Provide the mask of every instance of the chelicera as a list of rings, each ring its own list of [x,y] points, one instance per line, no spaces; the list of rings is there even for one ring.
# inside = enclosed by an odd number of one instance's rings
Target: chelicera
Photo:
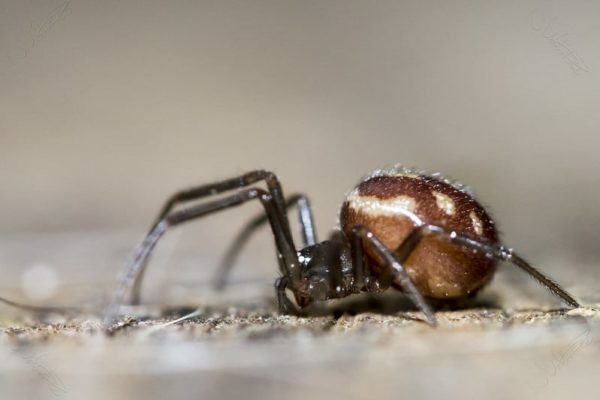
[[[219,271],[217,286],[223,288],[235,257],[256,228],[268,222],[273,234],[281,276],[274,282],[280,313],[298,313],[315,302],[341,298],[362,292],[380,292],[392,287],[405,293],[423,313],[428,323],[436,325],[436,318],[430,303],[469,298],[490,281],[499,261],[506,261],[522,269],[570,307],[579,307],[578,302],[555,282],[501,243],[493,220],[467,188],[438,174],[430,174],[398,166],[389,169],[377,170],[365,177],[346,197],[339,214],[339,225],[325,241],[317,241],[310,204],[306,196],[298,194],[285,197],[276,174],[264,170],[253,171],[237,177],[177,192],[166,202],[145,239],[135,251],[109,309],[107,318],[112,318],[131,292],[131,303],[139,302],[141,280],[150,255],[159,240],[169,228],[254,200],[260,201],[266,212],[250,221],[233,242]],[[297,249],[290,228],[287,211],[294,206],[298,208],[304,248]],[[218,199],[197,203],[199,200],[233,190],[237,192]],[[291,290],[295,303],[287,297],[286,290]],[[197,202],[186,208],[176,208],[189,202]],[[266,190],[251,185],[266,183]]]

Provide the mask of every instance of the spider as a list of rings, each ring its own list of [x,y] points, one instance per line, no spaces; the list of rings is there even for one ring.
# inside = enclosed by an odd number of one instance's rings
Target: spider
[[[280,182],[274,173],[262,170],[177,192],[164,205],[146,237],[132,255],[104,320],[110,322],[131,291],[131,303],[139,303],[142,278],[150,255],[157,243],[169,228],[253,200],[260,200],[265,212],[251,220],[234,241],[222,263],[216,282],[216,287],[223,288],[234,259],[255,229],[268,222],[273,234],[281,276],[274,282],[280,313],[299,313],[315,302],[341,298],[362,292],[381,292],[393,287],[405,293],[422,313],[429,324],[437,324],[431,301],[444,302],[469,298],[490,281],[499,261],[509,262],[526,272],[570,307],[579,307],[578,302],[555,282],[501,243],[493,220],[465,186],[441,176],[397,165],[391,168],[376,170],[365,177],[346,197],[341,207],[338,226],[325,241],[318,242],[308,197],[300,194],[284,197]],[[294,205],[298,210],[304,248],[297,250],[291,232],[287,212]],[[239,190],[225,197],[175,210],[175,206],[233,190]],[[295,304],[287,297],[286,290],[293,292]],[[266,182],[266,190],[251,185]]]

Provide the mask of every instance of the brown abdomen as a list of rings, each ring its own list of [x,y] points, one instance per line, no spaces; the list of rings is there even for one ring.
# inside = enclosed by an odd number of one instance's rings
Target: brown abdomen
[[[444,180],[401,170],[389,172],[365,179],[348,195],[341,208],[340,224],[343,231],[349,238],[353,225],[360,224],[365,226],[392,251],[396,250],[411,231],[420,224],[433,224],[472,238],[494,244],[498,244],[498,235],[493,221],[479,203],[466,191]],[[422,294],[431,298],[448,299],[465,297],[485,284],[492,276],[496,263],[485,256],[435,237],[425,237],[404,264],[406,271]],[[376,273],[381,271],[382,266],[376,255],[367,251],[371,266]]]

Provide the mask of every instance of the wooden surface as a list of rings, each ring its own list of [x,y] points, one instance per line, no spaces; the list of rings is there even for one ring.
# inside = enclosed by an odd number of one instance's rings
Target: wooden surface
[[[85,312],[34,315],[0,305],[0,391],[2,399],[116,399],[211,398],[252,399],[277,398],[293,399],[320,398],[477,398],[494,399],[525,398],[556,399],[569,397],[596,398],[600,355],[600,313],[591,288],[574,286],[589,307],[566,311],[520,274],[500,274],[471,309],[437,312],[441,325],[434,329],[421,322],[420,317],[400,296],[356,299],[338,306],[332,314],[308,319],[277,315],[269,278],[235,283],[224,295],[217,295],[198,282],[162,284],[148,282],[145,306],[127,309],[114,336],[106,336],[101,329],[99,315],[109,285],[73,284],[44,303],[75,304],[89,309]],[[105,262],[116,267],[95,270],[100,282],[106,282],[122,264],[122,250],[129,240],[92,238],[98,246],[85,245],[91,238],[84,235],[78,239],[56,240],[50,245],[29,239],[38,249],[48,245],[45,256],[56,265],[81,265],[60,253],[66,247],[84,249],[75,254],[93,264]],[[25,246],[20,239],[4,253],[8,282],[19,283],[20,255],[26,260]],[[200,305],[200,315],[175,324],[165,325]],[[6,287],[8,294],[23,300],[20,288]],[[59,275],[77,275],[75,271],[64,269]],[[89,257],[97,252],[104,254],[104,258]],[[179,287],[170,291],[158,289],[172,286]],[[194,259],[184,247],[180,252]],[[9,269],[6,260],[16,260]]]
[[[600,2],[520,2],[326,1],[147,1],[0,1],[0,295],[31,303],[86,306],[87,313],[38,317],[0,305],[0,399],[153,399],[200,398],[265,399],[369,398],[574,399],[598,398],[599,353],[597,312],[549,312],[559,304],[520,273],[505,267],[471,310],[439,312],[440,328],[427,328],[397,297],[383,314],[362,306],[358,314],[302,319],[275,316],[272,285],[277,273],[272,241],[266,232],[251,243],[234,274],[234,283],[223,296],[210,291],[205,284],[226,245],[260,204],[244,206],[186,228],[181,243],[173,247],[174,232],[159,245],[145,283],[143,300],[152,308],[133,310],[131,325],[109,338],[98,331],[98,317],[121,267],[166,198],[176,190],[262,167],[276,171],[287,194],[300,191],[310,196],[321,238],[334,222],[345,194],[365,172],[398,162],[454,176],[472,187],[496,219],[508,246],[515,246],[586,304],[597,307],[600,301],[600,233],[599,136],[600,73]],[[165,306],[201,305],[202,318],[152,331],[157,325],[182,313],[161,314]],[[84,229],[132,229],[131,234],[89,232]]]

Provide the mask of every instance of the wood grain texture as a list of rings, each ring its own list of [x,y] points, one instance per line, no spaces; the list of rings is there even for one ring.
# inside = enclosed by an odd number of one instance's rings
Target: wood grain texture
[[[249,282],[241,277],[260,270],[258,259],[246,257],[229,290],[219,296],[209,290],[200,278],[182,277],[184,267],[206,278],[210,265],[201,265],[194,241],[189,247],[183,243],[165,266],[158,253],[144,293],[144,306],[127,310],[128,317],[122,317],[123,328],[110,338],[100,331],[97,312],[35,316],[0,306],[0,394],[6,399],[157,399],[172,398],[249,399],[282,398],[288,399],[441,398],[474,398],[498,399],[521,398],[560,399],[569,396],[595,398],[597,368],[600,357],[600,313],[589,308],[566,312],[556,309],[557,303],[540,288],[520,275],[500,274],[482,294],[480,302],[469,309],[437,312],[440,325],[436,330],[427,326],[400,295],[375,299],[352,300],[345,309],[355,309],[355,316],[339,307],[335,315],[303,318],[277,315],[271,284],[273,269],[263,278]],[[3,241],[5,282],[19,282],[18,276],[27,268],[27,255],[31,248],[64,278],[72,277],[75,282],[64,282],[64,289],[43,304],[87,305],[98,311],[110,287],[109,283],[124,262],[135,235],[65,235],[55,239],[28,237]],[[201,306],[201,316],[180,323],[162,327],[185,312],[179,305]],[[600,305],[592,284],[574,290],[590,304]],[[27,300],[17,288],[4,287],[16,300]],[[162,268],[179,271],[177,276],[157,273]],[[99,266],[88,270],[85,280],[80,270],[82,265]]]

